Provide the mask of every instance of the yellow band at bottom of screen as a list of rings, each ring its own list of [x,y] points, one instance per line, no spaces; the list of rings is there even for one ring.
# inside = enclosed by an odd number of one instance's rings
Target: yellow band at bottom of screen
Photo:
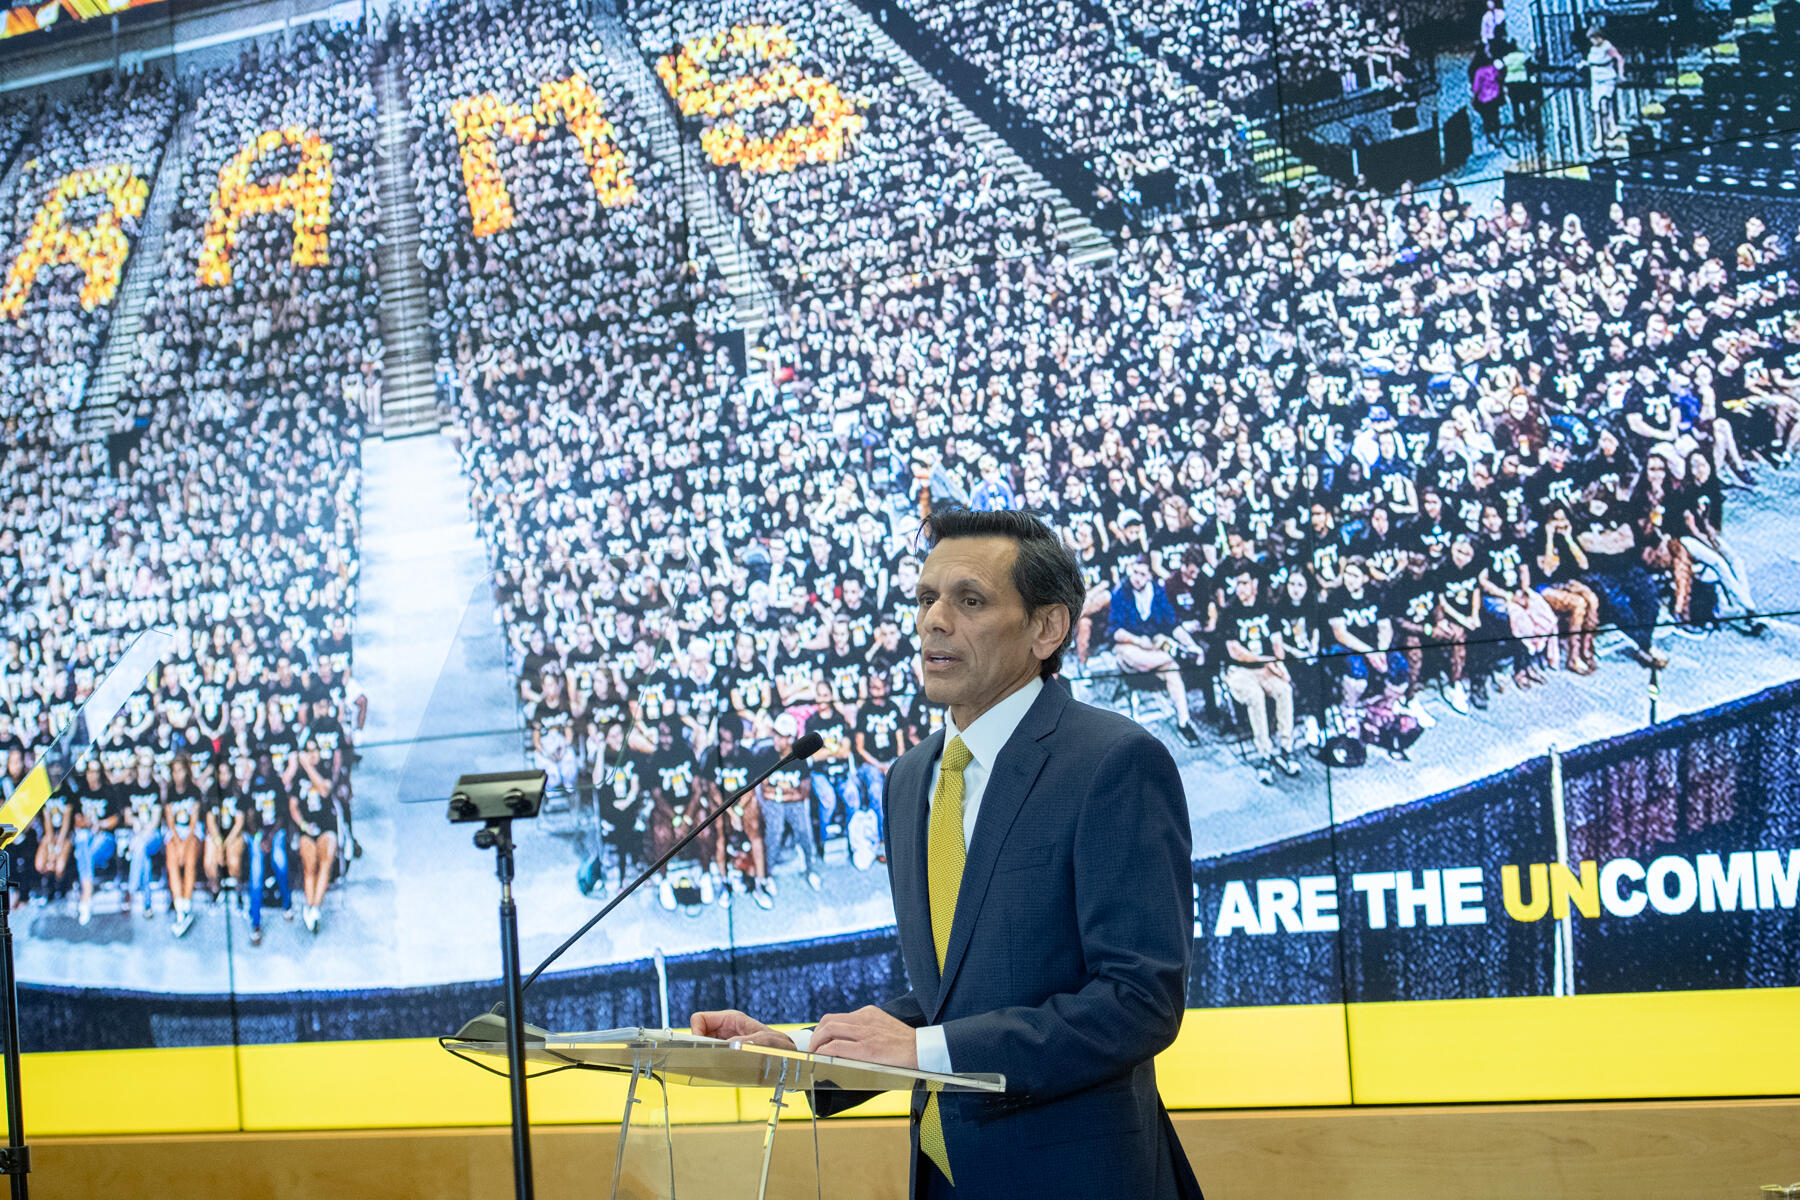
[[[1192,1010],[1188,1011],[1178,1041],[1157,1060],[1163,1099],[1173,1109],[1784,1094],[1800,1076],[1800,988]],[[508,1121],[507,1081],[453,1058],[431,1039],[27,1054],[23,1078],[28,1136],[501,1125]],[[529,1099],[534,1123],[575,1124],[616,1122],[625,1090],[621,1078],[570,1070],[532,1082]],[[766,1096],[729,1089],[672,1088],[671,1120],[693,1124],[765,1119]],[[856,1110],[870,1116],[903,1114],[907,1098],[896,1093]]]

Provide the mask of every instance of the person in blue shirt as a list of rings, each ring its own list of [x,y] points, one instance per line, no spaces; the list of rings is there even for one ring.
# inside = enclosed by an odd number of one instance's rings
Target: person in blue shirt
[[[1180,616],[1169,600],[1163,585],[1154,578],[1148,556],[1140,556],[1127,563],[1124,581],[1113,591],[1109,612],[1109,625],[1114,640],[1114,654],[1120,668],[1126,671],[1157,674],[1165,686],[1175,713],[1177,732],[1190,747],[1201,742],[1191,723],[1186,689],[1177,652],[1184,652],[1196,664],[1204,654],[1183,626]]]

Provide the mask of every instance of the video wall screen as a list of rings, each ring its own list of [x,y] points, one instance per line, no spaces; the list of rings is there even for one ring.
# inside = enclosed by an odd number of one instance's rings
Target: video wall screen
[[[162,0],[48,0],[38,4],[17,4],[10,6],[0,27],[0,40],[23,37],[27,35],[52,32],[59,27],[65,28],[160,2]]]
[[[441,807],[460,773],[541,767],[550,798],[518,842],[525,959],[536,962],[732,789],[808,731],[826,742],[645,886],[533,988],[533,1021],[561,1029],[659,1023],[725,1004],[796,1021],[902,988],[884,861],[886,769],[942,723],[920,687],[913,625],[922,515],[943,504],[1037,510],[1069,541],[1088,585],[1062,684],[1153,729],[1179,762],[1192,811],[1196,907],[1190,1024],[1233,1010],[1348,1012],[1341,1056],[1319,1066],[1350,1099],[1532,1098],[1555,1090],[1541,1079],[1396,1094],[1390,1044],[1356,1040],[1385,1005],[1693,993],[1792,996],[1800,833],[1792,760],[1800,576],[1786,536],[1800,421],[1793,136],[1703,123],[1702,109],[1788,38],[1781,14],[1734,17],[1740,60],[1658,100],[1628,70],[1722,36],[1710,16],[1660,50],[1604,28],[1636,106],[1594,107],[1609,53],[1554,57],[1548,14],[1409,7],[974,5],[917,0],[580,7],[528,1],[401,8],[370,24],[311,23],[185,71],[98,80],[77,99],[0,104],[0,412],[14,438],[0,486],[0,691],[8,794],[135,630],[169,627],[177,644],[20,845],[19,960],[32,1050],[71,1050],[435,1037],[493,999],[493,867]],[[1476,57],[1526,37],[1542,58],[1540,128],[1508,91],[1488,150],[1450,164],[1447,97],[1491,97]],[[1392,139],[1336,127],[1405,105],[1438,142],[1427,174],[1377,172]],[[1722,1074],[1690,1090],[1743,1092]]]

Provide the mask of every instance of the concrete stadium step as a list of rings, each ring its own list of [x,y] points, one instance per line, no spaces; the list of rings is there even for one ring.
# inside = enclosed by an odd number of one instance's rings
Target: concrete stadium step
[[[436,392],[435,365],[437,349],[429,322],[428,292],[419,258],[421,224],[410,173],[411,136],[408,128],[409,106],[397,66],[390,60],[376,69],[375,82],[380,114],[377,179],[381,238],[376,259],[381,296],[380,321],[384,352],[379,411],[367,413],[370,428],[389,438],[435,432],[443,424]]]
[[[78,435],[84,439],[100,438],[129,426],[134,418],[128,396],[120,400],[130,370],[141,358],[142,315],[145,302],[165,277],[164,242],[169,220],[184,187],[194,129],[194,107],[184,103],[172,132],[164,146],[141,224],[139,241],[127,263],[99,360],[99,366],[88,387],[76,420]]]
[[[743,228],[742,221],[722,204],[711,173],[696,147],[682,138],[675,111],[666,91],[637,48],[637,44],[609,0],[599,0],[591,10],[600,48],[617,83],[631,95],[640,120],[644,121],[652,155],[670,169],[676,179],[689,229],[698,235],[722,275],[733,304],[734,323],[751,336],[773,319],[777,293]]]
[[[851,0],[831,0],[839,12],[853,25],[863,31],[873,45],[899,70],[903,79],[921,93],[939,101],[951,115],[955,129],[992,155],[1027,194],[1053,197],[1049,205],[1057,227],[1057,239],[1064,244],[1069,261],[1080,264],[1099,264],[1110,260],[1117,254],[1112,242],[1057,189],[990,127],[978,119],[962,102],[918,62],[905,52],[871,16]]]

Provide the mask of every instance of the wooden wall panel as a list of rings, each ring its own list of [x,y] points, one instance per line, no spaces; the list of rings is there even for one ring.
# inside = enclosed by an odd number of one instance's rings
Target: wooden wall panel
[[[1407,1200],[1430,1197],[1578,1200],[1627,1195],[1637,1200],[1756,1200],[1763,1183],[1800,1181],[1800,1100],[1785,1100],[1288,1110],[1176,1114],[1175,1122],[1210,1200],[1242,1200],[1315,1195],[1341,1200]],[[220,1200],[308,1200],[340,1196],[366,1200],[503,1200],[512,1193],[506,1130],[482,1129],[390,1132],[247,1134],[39,1140],[31,1186],[37,1200],[76,1200],[170,1194]],[[905,1124],[881,1118],[824,1123],[821,1152],[827,1196],[848,1200],[905,1200]],[[711,1200],[754,1194],[750,1173],[761,1147],[759,1125],[679,1127],[676,1166],[684,1195]],[[538,1128],[533,1141],[539,1196],[547,1200],[591,1200],[604,1195],[617,1132],[615,1126]],[[782,1131],[795,1157],[775,1194],[790,1200],[814,1195],[799,1127]]]

